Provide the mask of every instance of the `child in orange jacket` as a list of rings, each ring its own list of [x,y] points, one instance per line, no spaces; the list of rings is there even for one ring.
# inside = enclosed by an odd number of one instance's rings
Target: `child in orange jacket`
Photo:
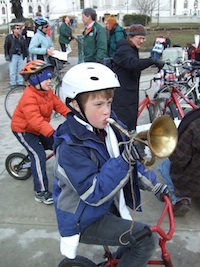
[[[65,117],[70,110],[53,92],[50,86],[52,76],[53,66],[41,60],[35,60],[26,64],[20,73],[24,76],[25,81],[29,82],[14,112],[11,123],[11,128],[14,134],[22,145],[27,149],[31,160],[31,169],[33,176],[34,182],[35,200],[38,202],[42,202],[45,204],[53,204],[52,194],[48,189],[48,179],[46,171],[46,156],[45,149],[52,149],[54,128],[50,124],[51,115],[53,110],[59,113]]]

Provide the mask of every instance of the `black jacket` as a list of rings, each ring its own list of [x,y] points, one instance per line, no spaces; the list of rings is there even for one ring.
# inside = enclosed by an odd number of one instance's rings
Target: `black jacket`
[[[121,39],[117,44],[117,49],[113,57],[113,61],[114,63],[113,67],[113,71],[117,74],[120,82],[121,87],[116,89],[115,91],[112,108],[115,112],[118,117],[122,122],[128,126],[128,130],[132,130],[135,129],[136,125],[138,109],[139,95],[139,82],[142,69],[143,70],[154,64],[154,59],[150,58],[140,59],[139,56],[139,52],[137,48],[130,45],[127,39]]]
[[[12,55],[15,54],[16,50],[15,52],[15,43],[16,39],[14,34],[8,34],[5,39],[4,47],[4,51],[5,57],[8,56],[9,56],[11,62],[12,58]],[[18,40],[20,45],[22,56],[23,54],[23,60],[26,56],[27,58],[27,51],[26,44],[25,40],[22,35],[19,35]]]

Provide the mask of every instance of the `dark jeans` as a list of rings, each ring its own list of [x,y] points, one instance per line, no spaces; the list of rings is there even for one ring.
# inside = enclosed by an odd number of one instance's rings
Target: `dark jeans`
[[[62,52],[66,52],[66,44],[64,44],[60,43],[61,50]]]
[[[101,245],[116,246],[120,246],[116,254],[120,257],[120,263],[116,266],[121,267],[145,267],[148,261],[153,254],[156,248],[156,244],[158,244],[158,239],[157,234],[153,233],[151,237],[147,237],[140,241],[134,246],[129,243],[128,240],[130,234],[129,230],[132,222],[128,220],[125,220],[110,213],[105,215],[98,221],[89,226],[82,234],[80,240],[81,243],[90,244]],[[137,232],[143,229],[145,225],[141,223],[134,221],[133,233]]]
[[[27,132],[22,133],[14,132],[13,130],[13,133],[19,141],[26,149],[27,150],[31,160],[31,169],[33,177],[34,187],[34,191],[39,192],[48,190],[48,179],[46,171],[46,155],[45,150],[50,149],[52,150],[53,140],[53,136],[51,137],[46,137],[42,135],[37,136],[37,135],[31,133],[27,133]]]

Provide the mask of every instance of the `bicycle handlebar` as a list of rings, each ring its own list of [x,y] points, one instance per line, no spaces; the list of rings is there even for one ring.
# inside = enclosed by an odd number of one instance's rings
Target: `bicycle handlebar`
[[[155,77],[151,79],[150,82],[150,84],[148,88],[141,88],[140,91],[146,91],[150,89],[151,89],[153,80],[155,82],[157,80],[161,80],[161,78],[157,78]],[[145,81],[145,82],[149,82],[150,81]]]
[[[175,229],[174,217],[171,203],[167,195],[163,195],[163,199],[165,203],[165,205],[156,226],[149,226],[151,227],[146,226],[140,231],[130,236],[130,243],[134,245],[139,241],[143,239],[148,236],[152,236],[152,232],[157,232],[164,241],[167,241],[172,239]],[[168,215],[169,223],[169,229],[167,233],[161,228],[161,225],[164,219],[166,214]]]

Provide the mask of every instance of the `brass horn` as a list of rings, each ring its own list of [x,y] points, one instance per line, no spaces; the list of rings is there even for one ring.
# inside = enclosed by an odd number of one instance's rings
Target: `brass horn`
[[[150,161],[146,161],[142,162],[147,166],[151,166],[155,162],[155,158],[156,156],[159,158],[164,158],[170,156],[174,150],[176,146],[178,138],[178,134],[176,126],[172,118],[164,115],[157,118],[151,125],[150,129],[147,131],[143,131],[139,133],[134,137],[130,136],[129,133],[116,122],[112,119],[111,118],[107,119],[108,122],[114,126],[124,134],[131,139],[133,138],[133,139],[143,143],[149,147],[151,151],[152,157]]]

